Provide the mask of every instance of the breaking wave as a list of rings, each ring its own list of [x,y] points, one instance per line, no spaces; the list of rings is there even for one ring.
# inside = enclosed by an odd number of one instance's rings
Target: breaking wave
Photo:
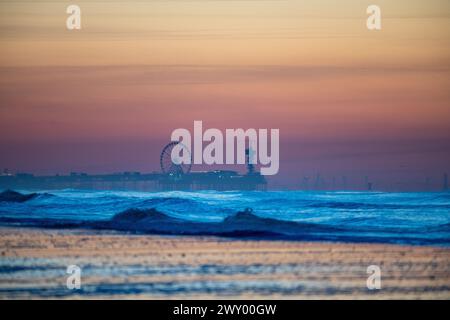
[[[82,228],[94,230],[113,230],[119,232],[170,235],[204,235],[243,238],[320,241],[367,242],[450,246],[450,200],[445,195],[429,193],[412,194],[378,193],[298,192],[294,191],[272,192],[218,192],[214,191],[194,192],[159,192],[155,193],[135,192],[87,191],[64,190],[60,191],[25,194],[9,191],[0,193],[0,224],[10,226],[49,228]]]

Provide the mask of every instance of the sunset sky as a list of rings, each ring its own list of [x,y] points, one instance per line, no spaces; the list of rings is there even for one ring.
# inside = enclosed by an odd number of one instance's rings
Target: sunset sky
[[[297,186],[304,177],[320,174],[330,177],[354,176],[356,180],[367,175],[380,185],[406,187],[430,177],[437,184],[443,172],[450,171],[450,4],[447,0],[299,1],[252,0],[82,1],[0,1],[0,167],[16,171],[49,174],[83,171],[88,173],[159,170],[159,153],[175,128],[192,128],[193,120],[202,120],[206,128],[280,128],[280,174],[272,180],[278,186]],[[366,27],[366,7],[372,4],[380,6],[382,14],[382,31],[369,31]],[[82,12],[82,30],[66,30],[66,8],[70,3],[79,5]]]

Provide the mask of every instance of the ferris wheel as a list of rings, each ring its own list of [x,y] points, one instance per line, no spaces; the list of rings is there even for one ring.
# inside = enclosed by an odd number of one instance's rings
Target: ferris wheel
[[[160,165],[161,169],[164,174],[175,175],[180,175],[189,173],[191,169],[192,163],[191,153],[187,147],[180,142],[171,142],[164,147],[161,153],[160,158]],[[182,148],[182,153],[187,152],[191,161],[188,163],[184,163],[179,159],[172,159],[172,150],[176,145],[180,145]]]

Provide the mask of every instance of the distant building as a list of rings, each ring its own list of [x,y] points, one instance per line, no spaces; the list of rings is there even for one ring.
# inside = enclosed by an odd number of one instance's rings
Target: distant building
[[[161,154],[161,173],[150,173],[142,174],[139,172],[128,172],[98,175],[91,175],[84,173],[72,172],[68,175],[40,176],[36,176],[26,173],[18,173],[15,175],[0,175],[0,189],[26,189],[30,190],[49,189],[66,189],[64,188],[95,190],[128,190],[151,191],[180,190],[265,190],[267,185],[266,178],[256,171],[250,160],[252,155],[250,150],[246,150],[247,174],[240,174],[234,171],[228,171],[220,170],[200,172],[190,172],[190,165],[188,170],[172,163],[168,164],[171,170],[164,170],[163,164],[163,154]],[[172,143],[167,146],[174,146]]]

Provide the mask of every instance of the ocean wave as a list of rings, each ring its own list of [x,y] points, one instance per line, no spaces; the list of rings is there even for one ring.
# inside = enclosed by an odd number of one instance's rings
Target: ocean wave
[[[280,203],[291,206],[296,206],[301,208],[322,209],[335,209],[358,210],[388,209],[392,210],[403,209],[450,209],[450,203],[432,203],[428,202],[424,203],[388,203],[362,202],[338,200],[339,201],[332,201],[321,198],[316,199],[302,198],[298,199],[298,198],[289,199],[278,197],[271,197],[273,198],[259,200],[266,205],[279,205]],[[444,195],[440,198],[436,197],[435,200],[439,200],[446,199]]]
[[[25,194],[12,190],[6,190],[0,193],[0,202],[11,202],[20,203],[27,202],[31,200],[42,200],[55,197],[55,195],[48,193],[33,193]]]
[[[6,190],[0,193],[0,202],[17,202],[19,203],[28,201],[35,198],[39,195],[38,193],[24,194],[11,190]]]
[[[137,204],[138,206],[143,207],[163,206],[187,206],[190,208],[194,207],[192,206],[196,206],[201,202],[191,199],[176,197],[155,197],[157,198],[145,199],[143,200]]]
[[[260,217],[254,214],[251,209],[245,209],[225,218],[219,222],[203,222],[191,221],[170,216],[153,208],[144,210],[136,209],[130,209],[115,215],[109,223],[109,227],[117,230],[138,231],[150,233],[175,234],[198,235],[281,235],[287,236],[292,235],[298,236],[312,231],[319,232],[330,232],[339,230],[335,227],[309,223],[304,223],[266,218]]]
[[[245,209],[227,217],[219,222],[200,222],[177,218],[169,215],[154,208],[146,209],[131,208],[115,215],[110,220],[96,221],[66,220],[31,218],[21,219],[6,217],[0,217],[0,223],[15,226],[66,229],[79,229],[112,230],[130,233],[167,235],[202,236],[219,236],[235,238],[269,239],[276,240],[329,241],[358,242],[402,243],[406,240],[399,235],[383,236],[379,234],[375,236],[367,236],[364,230],[354,230],[321,224],[289,221],[260,217],[253,213],[252,209]],[[408,238],[408,244],[441,244],[439,240],[416,238]]]
[[[54,228],[77,228],[108,229],[112,230],[153,234],[180,235],[197,235],[240,236],[293,236],[297,237],[315,232],[337,232],[339,228],[319,224],[288,221],[260,217],[254,214],[251,209],[245,209],[225,218],[219,222],[200,222],[177,218],[162,212],[154,208],[146,209],[140,209],[132,208],[114,215],[110,220],[92,221],[73,220],[67,219],[63,220],[48,218],[28,218],[0,217],[0,223],[4,224],[31,227]]]
[[[390,209],[394,210],[397,209],[428,209],[437,208],[450,209],[450,204],[396,204],[382,203],[378,204],[372,203],[345,202],[318,202],[309,205],[309,207],[314,208],[322,208],[345,209]]]
[[[435,226],[431,226],[427,228],[427,231],[430,232],[441,232],[450,233],[450,223],[444,223],[446,224],[442,224]]]
[[[58,191],[24,194],[11,191],[2,194],[4,201],[0,203],[0,225],[50,228],[85,228],[97,230],[107,229],[130,233],[162,234],[171,235],[208,235],[234,237],[246,237],[275,239],[394,243],[450,245],[449,203],[444,198],[436,199],[437,193],[410,194],[360,193],[288,192],[180,192],[165,192],[87,191],[65,190]]]

